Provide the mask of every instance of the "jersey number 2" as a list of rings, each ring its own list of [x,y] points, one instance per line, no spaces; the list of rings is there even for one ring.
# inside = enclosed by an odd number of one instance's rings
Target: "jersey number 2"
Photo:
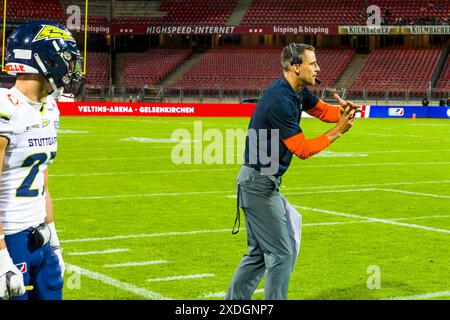
[[[39,195],[39,190],[35,189],[30,189],[39,171],[39,166],[44,163],[45,163],[48,157],[47,153],[38,153],[29,156],[25,159],[21,167],[31,167],[29,174],[25,178],[21,185],[16,191],[16,197],[35,197]],[[55,158],[57,152],[51,152],[50,159]]]

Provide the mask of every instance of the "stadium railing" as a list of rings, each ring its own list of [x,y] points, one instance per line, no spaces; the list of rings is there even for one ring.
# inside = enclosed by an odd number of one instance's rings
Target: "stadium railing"
[[[257,86],[236,88],[228,88],[222,85],[210,86],[172,86],[168,87],[155,85],[148,85],[146,86],[127,87],[119,86],[86,86],[81,99],[88,101],[91,100],[137,102],[153,101],[162,102],[174,101],[179,102],[205,102],[212,101],[220,103],[223,102],[230,102],[241,103],[243,100],[260,98],[265,88]],[[411,103],[421,104],[422,99],[427,97],[430,101],[450,97],[450,89],[446,89],[430,87],[425,90],[418,90],[412,87],[394,87],[376,88],[367,87],[349,88],[309,88],[313,93],[323,99],[327,99],[331,97],[331,93],[336,90],[346,99],[363,102],[369,101],[373,101],[381,103],[391,102],[408,104]]]

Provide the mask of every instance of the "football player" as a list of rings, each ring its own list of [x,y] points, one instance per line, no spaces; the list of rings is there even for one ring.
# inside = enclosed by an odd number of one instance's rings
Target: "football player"
[[[48,299],[57,300],[62,299],[64,265],[60,243],[55,229],[52,202],[48,187],[48,166],[56,156],[57,146],[57,132],[59,125],[59,111],[55,101],[65,90],[76,96],[82,89],[84,78],[81,74],[81,57],[73,36],[66,28],[53,22],[35,21],[20,26],[8,36],[5,70],[11,75],[16,76],[15,86],[10,89],[0,89],[0,257],[0,299]],[[25,290],[26,286],[33,287],[29,292]]]

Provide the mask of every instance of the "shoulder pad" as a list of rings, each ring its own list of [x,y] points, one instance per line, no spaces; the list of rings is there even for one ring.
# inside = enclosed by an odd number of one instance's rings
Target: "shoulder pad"
[[[3,120],[9,121],[14,113],[15,113],[17,107],[20,103],[19,99],[9,90],[8,89],[0,88],[0,118]]]

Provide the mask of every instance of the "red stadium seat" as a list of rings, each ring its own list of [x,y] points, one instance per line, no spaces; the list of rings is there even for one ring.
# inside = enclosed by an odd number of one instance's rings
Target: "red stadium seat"
[[[362,90],[366,88],[372,88],[368,95],[380,95],[386,93],[386,91],[397,91],[401,92],[410,91],[410,96],[424,96],[429,88],[431,76],[437,64],[441,52],[441,48],[422,49],[414,49],[402,47],[394,47],[375,50],[370,53],[366,63],[357,76],[352,86],[353,91]]]
[[[223,48],[214,49],[207,51],[203,56],[189,71],[185,73],[184,77],[175,84],[175,87],[214,89],[231,90],[238,91],[242,88],[250,90],[260,90],[265,88],[274,80],[280,77],[282,73],[279,58],[282,47],[221,47]],[[337,49],[333,50],[323,49],[318,49],[316,53],[318,62],[322,69],[320,75],[322,82],[321,86],[332,86],[339,77],[353,56],[352,50],[346,49]]]
[[[145,85],[154,85],[165,79],[170,72],[184,61],[191,55],[191,51],[187,49],[151,49],[146,52],[140,53],[130,53],[126,54],[124,71],[125,77],[125,87],[132,88],[141,87]]]
[[[86,69],[86,85],[96,85],[109,86],[109,78],[110,74],[109,70],[110,68],[109,57],[109,53],[97,52],[87,52]]]
[[[231,14],[236,4],[237,0],[199,0],[191,1],[169,0],[162,0],[158,12],[167,14],[159,17],[139,17],[113,18],[112,22],[115,24],[134,25],[145,24],[161,26],[186,25],[196,25],[219,26],[224,26]]]
[[[253,1],[241,22],[242,25],[288,25],[293,26],[302,24],[315,25],[336,25],[355,24],[358,20],[359,15],[364,11],[364,1],[342,0],[313,0],[293,1],[289,0],[285,1],[275,0],[260,0]]]

